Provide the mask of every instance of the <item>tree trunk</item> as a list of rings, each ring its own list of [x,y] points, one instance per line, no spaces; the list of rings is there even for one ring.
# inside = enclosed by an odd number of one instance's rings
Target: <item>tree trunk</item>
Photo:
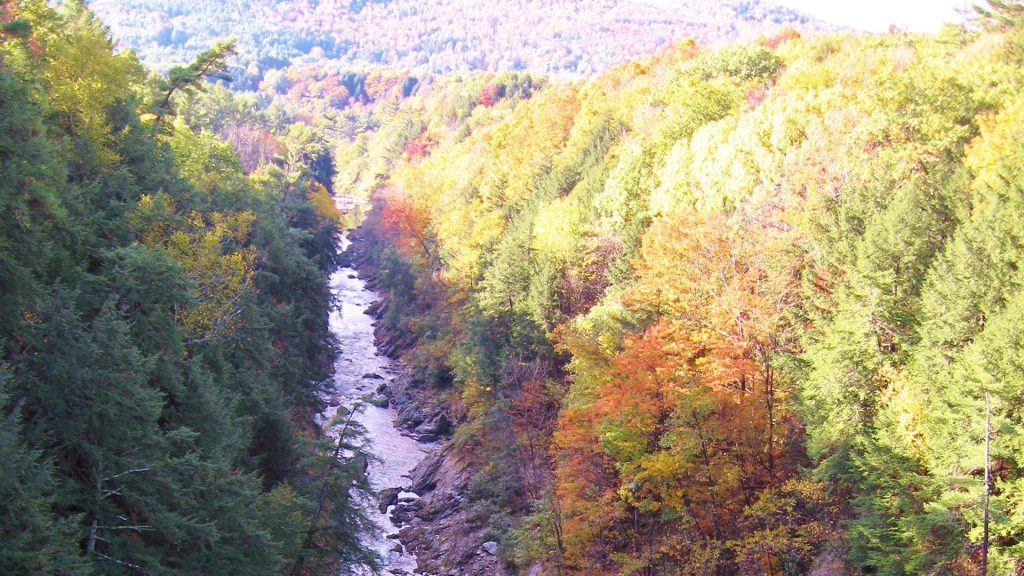
[[[89,532],[86,550],[87,556],[91,556],[95,550],[98,526],[99,511],[102,501],[102,482],[101,473],[94,468],[93,472],[95,476],[95,492],[94,503],[95,507],[90,524]]]
[[[991,417],[991,405],[989,391],[984,391],[985,399],[986,416],[985,423],[985,457],[983,525],[982,558],[981,576],[987,576],[988,566],[989,536],[989,504],[991,489],[990,451],[991,429],[990,423]]]

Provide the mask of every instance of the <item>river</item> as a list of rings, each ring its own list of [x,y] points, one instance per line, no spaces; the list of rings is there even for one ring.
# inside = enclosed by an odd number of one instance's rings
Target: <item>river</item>
[[[396,377],[393,361],[381,355],[374,344],[374,320],[366,310],[377,298],[352,268],[345,267],[337,270],[330,278],[330,286],[336,304],[330,315],[330,327],[340,344],[341,352],[335,364],[334,391],[344,405],[351,406],[365,395],[374,393],[379,385]],[[367,472],[371,486],[376,491],[392,487],[409,486],[409,473],[436,445],[419,443],[396,429],[397,416],[394,410],[366,403],[356,418],[366,429],[371,459]],[[397,541],[386,537],[398,532],[399,527],[395,526],[387,515],[379,513],[377,500],[365,503],[365,512],[380,528],[365,544],[379,553],[384,562],[382,569],[383,574],[412,574],[416,566],[415,557],[404,552],[394,552]],[[329,408],[323,420],[329,422],[334,415],[335,409]],[[350,244],[343,234],[339,240],[342,250]]]

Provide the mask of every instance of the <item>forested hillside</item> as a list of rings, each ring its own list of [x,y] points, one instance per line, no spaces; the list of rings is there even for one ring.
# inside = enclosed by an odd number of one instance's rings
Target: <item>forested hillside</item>
[[[0,459],[0,573],[7,575],[275,574],[336,574],[342,567],[372,559],[357,541],[366,522],[353,500],[366,488],[360,467],[333,464],[335,443],[322,438],[311,417],[323,406],[316,393],[328,378],[336,348],[326,322],[330,298],[325,279],[337,260],[334,239],[339,220],[307,142],[281,132],[276,146],[290,161],[268,162],[247,177],[233,151],[197,119],[215,117],[218,109],[193,104],[189,123],[176,110],[187,96],[195,97],[210,76],[223,70],[233,47],[222,43],[164,78],[153,76],[130,54],[114,55],[108,33],[80,1],[67,1],[57,10],[42,0],[4,2],[0,16]],[[358,450],[358,437],[346,435],[344,445]],[[278,128],[293,122],[280,115]]]
[[[607,70],[610,66],[653,53],[657,49],[691,36],[703,42],[721,42],[771,31],[785,25],[810,30],[823,26],[801,14],[759,0],[727,1],[685,0],[671,4],[654,4],[636,0],[603,0],[599,2],[572,0],[535,0],[455,2],[447,0],[378,0],[270,1],[92,0],[89,5],[111,26],[115,37],[125,46],[136,50],[145,62],[161,70],[187,59],[224,36],[238,35],[242,86],[253,89],[267,71],[283,68],[301,58],[327,72],[364,71],[367,66],[384,65],[408,72],[437,73],[473,70],[573,74],[588,74]]]
[[[1024,23],[1019,2],[991,2],[977,21],[978,30],[948,27],[936,37],[909,34],[804,36],[791,32],[712,51],[686,42],[583,83],[518,84],[523,78],[468,80],[376,111],[376,131],[355,136],[339,153],[338,188],[375,190],[376,207],[366,225],[379,284],[387,293],[380,330],[402,346],[416,386],[448,401],[458,426],[452,445],[477,471],[461,507],[499,543],[498,553],[511,571],[541,566],[550,574],[979,574],[1019,574],[1023,549],[1021,430],[1024,204],[1022,87]],[[381,169],[349,172],[343,152],[355,146],[355,163],[379,160]]]
[[[683,40],[659,49],[682,14],[616,2],[579,22],[580,2],[482,4],[464,20],[477,26],[513,9],[519,24],[557,35],[537,44],[496,34],[483,56],[467,50],[473,27],[444,28],[448,12],[405,2],[278,2],[271,8],[287,24],[264,38],[260,3],[123,2],[114,28],[168,70],[153,75],[131,51],[120,52],[83,1],[16,0],[0,9],[0,539],[0,573],[22,575],[334,574],[379,560],[361,544],[369,527],[359,503],[369,493],[360,427],[346,425],[339,445],[324,437],[315,422],[339,347],[328,328],[328,274],[338,266],[336,231],[362,222],[354,254],[384,298],[376,309],[379,344],[402,359],[404,394],[441,406],[449,437],[432,460],[434,471],[469,471],[464,483],[444,477],[445,509],[434,509],[427,483],[405,501],[420,523],[403,532],[438,543],[420,567],[456,575],[448,556],[482,557],[508,575],[1017,575],[1024,569],[1024,168],[1024,3],[988,0],[970,29],[950,26],[937,35],[810,35],[788,28],[720,48]],[[762,23],[780,12],[747,2],[717,5]],[[214,83],[243,63],[243,95]],[[354,70],[349,64],[391,61],[377,46],[396,46],[394,67]],[[649,55],[570,83],[557,75],[600,70],[645,51]],[[411,32],[405,39],[375,35],[365,22]],[[625,30],[651,40],[603,49]],[[210,23],[226,24],[241,40],[220,40]],[[462,523],[449,533],[430,521],[446,515]],[[414,46],[423,31],[438,36],[422,53]]]

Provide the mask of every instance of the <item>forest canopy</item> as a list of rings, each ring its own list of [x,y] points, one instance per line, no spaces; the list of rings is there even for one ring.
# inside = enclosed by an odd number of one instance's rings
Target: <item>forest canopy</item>
[[[302,62],[333,73],[360,72],[386,67],[417,74],[441,74],[473,71],[520,72],[575,76],[603,72],[612,66],[647,55],[681,38],[692,37],[708,43],[718,43],[770,32],[786,25],[808,31],[828,29],[827,25],[795,11],[758,0],[683,0],[671,3],[656,3],[633,0],[545,0],[541,2],[522,0],[480,0],[470,3],[433,0],[325,0],[313,2],[298,0],[242,0],[227,2],[216,0],[90,0],[90,6],[109,24],[122,46],[135,50],[145,62],[163,72],[227,35],[238,35],[241,56],[236,64],[242,87],[253,89],[269,72]]]
[[[416,337],[404,355],[423,385],[448,398],[461,423],[453,442],[479,464],[471,506],[498,537],[507,566],[524,570],[538,563],[560,574],[797,574],[837,562],[861,574],[977,574],[985,557],[990,574],[1014,574],[1021,558],[1020,361],[1022,190],[1020,4],[994,1],[980,12],[974,30],[950,25],[936,36],[912,34],[803,36],[791,31],[715,50],[685,43],[576,84],[547,83],[523,101],[491,103],[484,95],[454,130],[449,108],[416,103],[422,130],[375,188],[376,207],[367,226],[376,241],[376,264],[390,295],[388,329]]]
[[[106,29],[79,0],[52,7],[42,0],[3,3],[0,54],[0,453],[0,573],[13,575],[166,574],[281,574],[301,560],[307,574],[335,574],[342,566],[376,561],[358,542],[366,521],[353,499],[367,488],[356,466],[324,467],[335,448],[311,422],[337,349],[326,322],[330,298],[325,279],[336,263],[337,215],[317,205],[324,191],[310,163],[270,161],[247,175],[232,148],[211,132],[213,126],[187,120],[178,112],[186,97],[204,92],[209,78],[226,67],[230,44],[220,44],[166,78],[150,74],[131,53],[115,53]],[[302,145],[281,135],[278,146],[299,152]],[[358,438],[345,437],[342,444],[358,451]],[[314,522],[316,505],[327,511]]]
[[[394,336],[412,386],[444,402],[455,426],[449,446],[474,474],[456,504],[488,539],[506,572],[571,575],[1017,574],[1024,554],[1022,420],[1024,283],[1024,23],[1020,1],[990,0],[969,27],[948,26],[936,35],[773,32],[752,41],[712,49],[688,40],[573,82],[486,62],[486,71],[414,72],[400,68],[318,69],[314,60],[281,61],[244,77],[240,94],[216,82],[248,40],[200,42],[159,29],[157,46],[189,48],[163,76],[149,72],[131,51],[115,51],[109,33],[81,1],[18,0],[0,13],[0,452],[0,572],[15,574],[325,574],[377,559],[359,544],[367,523],[355,501],[369,490],[359,466],[331,458],[335,449],[362,450],[357,433],[332,447],[313,422],[338,349],[327,325],[337,229],[364,221],[365,262],[382,294],[377,330]],[[370,2],[345,8],[367,15],[403,4]],[[186,16],[173,1],[165,10],[176,24]]]

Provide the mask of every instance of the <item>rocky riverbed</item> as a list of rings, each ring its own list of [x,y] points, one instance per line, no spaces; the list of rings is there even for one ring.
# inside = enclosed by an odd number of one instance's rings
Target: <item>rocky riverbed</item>
[[[470,519],[466,498],[475,463],[460,457],[446,441],[456,425],[445,402],[430,390],[419,388],[398,360],[399,354],[413,344],[408,335],[388,333],[376,327],[376,320],[385,312],[389,302],[374,292],[373,269],[365,265],[363,241],[356,230],[351,241],[344,239],[345,265],[331,279],[339,310],[332,316],[332,329],[341,341],[342,351],[335,376],[337,404],[363,400],[367,405],[359,420],[367,428],[373,458],[367,467],[370,480],[379,500],[368,504],[367,512],[382,527],[379,536],[370,543],[385,559],[384,574],[427,574],[441,576],[488,576],[505,574],[495,543],[484,539],[485,526]]]
[[[355,419],[365,428],[370,457],[366,470],[371,486],[376,493],[410,484],[412,471],[416,465],[439,449],[437,442],[422,442],[398,429],[398,412],[389,406],[389,401],[381,394],[397,374],[394,361],[379,353],[374,341],[374,319],[366,312],[376,299],[376,295],[367,288],[354,269],[343,266],[331,276],[331,289],[335,299],[335,307],[330,316],[330,328],[340,342],[341,352],[335,366],[333,390],[328,392],[328,409],[321,422],[329,422],[340,405],[361,407]],[[375,550],[383,559],[383,574],[413,574],[417,568],[416,558],[395,540],[399,532],[406,525],[397,517],[392,516],[390,508],[379,509],[375,501],[365,503],[366,514],[378,525],[378,531],[365,544]],[[401,499],[408,502],[415,494],[405,493]],[[342,248],[347,247],[348,241],[342,237]]]

